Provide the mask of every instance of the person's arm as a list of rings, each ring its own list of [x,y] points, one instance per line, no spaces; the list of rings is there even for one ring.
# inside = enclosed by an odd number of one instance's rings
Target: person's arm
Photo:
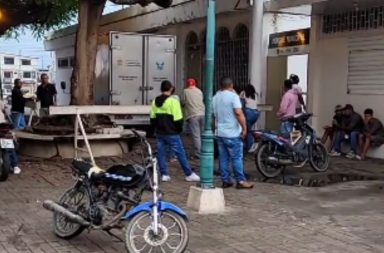
[[[282,98],[280,105],[280,107],[277,113],[277,115],[280,119],[285,117],[284,116],[287,114],[287,110],[289,106],[290,102],[290,101],[287,95],[284,95]]]
[[[183,129],[183,116],[181,108],[180,101],[174,99],[173,104],[171,108],[173,117],[173,120],[177,130],[180,133],[182,133]]]
[[[156,128],[156,120],[155,105],[153,100],[151,107],[150,114],[150,123],[152,127]]]
[[[361,122],[361,118],[359,116],[355,115],[354,114],[351,118],[350,122],[349,123],[345,128],[346,131],[350,132],[354,130]]]
[[[238,96],[234,98],[233,104],[233,108],[235,115],[236,118],[240,125],[242,129],[241,136],[241,138],[245,138],[245,137],[247,133],[247,129],[246,120],[243,113],[242,108],[241,102],[239,97]]]
[[[53,101],[54,105],[57,105],[57,91],[55,85],[53,85]]]
[[[379,129],[380,130],[382,127],[382,125],[380,121],[376,120],[375,120],[371,123],[374,123],[370,126],[372,127],[367,128],[366,134],[367,133],[369,135],[375,135]]]

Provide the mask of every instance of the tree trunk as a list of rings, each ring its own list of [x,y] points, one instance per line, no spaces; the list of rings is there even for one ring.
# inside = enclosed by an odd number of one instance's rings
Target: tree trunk
[[[89,105],[93,104],[93,99],[94,87],[96,58],[98,42],[98,34],[100,21],[106,0],[79,0],[79,6],[78,29],[76,36],[75,51],[75,60],[71,80],[71,105]]]

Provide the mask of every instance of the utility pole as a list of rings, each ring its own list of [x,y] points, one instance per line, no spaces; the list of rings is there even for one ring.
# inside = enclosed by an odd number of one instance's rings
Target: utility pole
[[[199,187],[192,186],[189,193],[187,205],[201,214],[214,213],[219,213],[224,211],[225,207],[225,202],[222,188],[214,188],[213,180],[214,158],[214,140],[212,130],[212,98],[213,92],[214,70],[215,37],[216,23],[216,0],[208,0],[207,18],[206,51],[206,57],[205,62],[206,64],[205,75],[206,73],[204,89],[205,117],[205,121],[204,130],[202,136],[202,144],[200,162],[200,177],[201,179]]]

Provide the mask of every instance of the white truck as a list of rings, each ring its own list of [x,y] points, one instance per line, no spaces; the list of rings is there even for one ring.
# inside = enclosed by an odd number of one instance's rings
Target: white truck
[[[94,102],[98,105],[139,105],[144,111],[148,111],[148,116],[130,115],[121,115],[111,116],[115,123],[121,125],[149,125],[149,106],[154,98],[160,94],[160,85],[163,80],[168,80],[175,84],[176,78],[176,37],[172,35],[163,35],[143,34],[120,32],[110,32],[108,44],[103,44],[99,46],[97,56],[95,73],[96,77],[94,88]],[[58,101],[60,105],[64,105],[68,104],[70,100],[69,86],[65,81],[55,80],[59,83],[58,87],[61,87],[62,91],[58,91]]]

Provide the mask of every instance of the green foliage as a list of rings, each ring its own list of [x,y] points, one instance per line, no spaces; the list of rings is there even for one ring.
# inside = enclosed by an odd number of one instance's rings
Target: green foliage
[[[73,21],[77,14],[78,6],[78,0],[4,0],[0,0],[0,8],[4,14],[4,20],[0,20],[0,35],[5,32],[7,37],[17,37],[19,33],[23,31],[23,29],[31,29],[33,33],[36,37],[42,37],[45,32],[58,29],[68,25]]]

